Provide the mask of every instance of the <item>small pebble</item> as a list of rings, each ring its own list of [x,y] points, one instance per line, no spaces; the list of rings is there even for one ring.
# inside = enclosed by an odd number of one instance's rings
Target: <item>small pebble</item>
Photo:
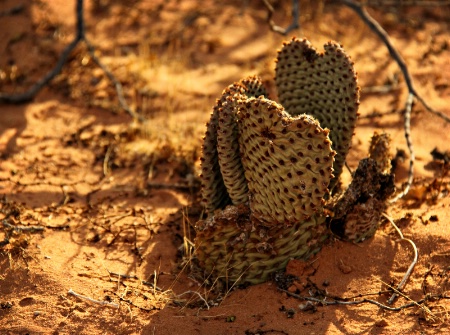
[[[338,267],[341,272],[345,274],[350,274],[348,273],[352,272],[352,267],[348,265],[344,264],[342,260],[340,260],[339,264],[338,262]]]

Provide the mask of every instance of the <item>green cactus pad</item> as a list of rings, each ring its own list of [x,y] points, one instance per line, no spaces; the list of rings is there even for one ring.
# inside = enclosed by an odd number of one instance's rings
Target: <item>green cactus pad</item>
[[[229,87],[225,94],[227,95],[219,111],[219,121],[217,131],[217,149],[220,168],[225,186],[233,204],[237,205],[248,201],[248,189],[243,167],[241,161],[238,137],[239,138],[236,115],[236,107],[239,100],[249,97],[260,96],[268,96],[259,77],[251,76]],[[234,94],[229,93],[234,92]]]
[[[217,130],[219,119],[219,111],[225,98],[223,97],[219,101],[218,99],[215,105],[209,121],[206,125],[206,131],[203,140],[201,162],[201,172],[200,177],[202,185],[202,201],[205,208],[208,213],[212,213],[216,209],[224,207],[231,202],[230,198],[226,189],[220,169],[217,148]],[[226,93],[224,90],[224,96]]]
[[[272,273],[284,268],[291,258],[298,258],[305,259],[319,251],[321,245],[324,240],[325,218],[314,216],[303,222],[298,222],[290,226],[265,226],[252,215],[247,204],[237,206],[229,206],[208,219],[197,222],[196,227],[197,235],[195,245],[198,264],[203,270],[203,277],[218,279],[228,283],[247,284],[256,284],[266,281]]]
[[[329,128],[333,149],[337,152],[334,165],[334,173],[337,179],[341,173],[346,155],[351,145],[351,139],[354,131],[359,103],[359,90],[355,71],[352,62],[343,49],[337,44],[329,41],[324,47],[324,53],[318,53],[307,40],[293,38],[290,42],[285,43],[278,54],[275,79],[280,101],[288,113],[294,116],[304,113],[312,116],[318,119],[322,127]],[[331,189],[337,180],[332,180]]]
[[[324,202],[323,198],[328,192],[328,185],[332,176],[332,169],[335,152],[331,148],[331,143],[328,137],[329,130],[321,128],[317,120],[307,115],[300,115],[294,118],[290,117],[279,104],[262,97],[239,101],[238,107],[240,151],[250,194],[250,205],[252,213],[261,221],[271,224],[278,224],[282,223],[291,224],[305,220],[321,210]]]

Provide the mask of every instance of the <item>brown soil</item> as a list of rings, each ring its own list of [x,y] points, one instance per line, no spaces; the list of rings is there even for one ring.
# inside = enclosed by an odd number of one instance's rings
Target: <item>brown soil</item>
[[[0,247],[0,334],[14,334],[420,334],[449,333],[448,312],[450,305],[445,295],[449,287],[450,237],[450,210],[448,162],[433,159],[430,153],[436,147],[444,153],[450,140],[450,125],[416,104],[412,116],[412,135],[416,155],[415,182],[409,195],[388,209],[405,236],[415,242],[420,258],[395,307],[433,295],[442,297],[428,300],[423,304],[398,311],[383,310],[373,304],[312,306],[277,289],[285,284],[289,291],[305,296],[327,292],[329,296],[370,298],[384,304],[390,295],[387,285],[398,285],[414,256],[410,244],[398,241],[397,232],[385,221],[375,236],[357,245],[333,239],[309,263],[290,262],[287,273],[299,277],[291,285],[285,278],[246,288],[233,289],[219,301],[212,290],[189,277],[189,242],[195,238],[191,227],[199,217],[197,168],[202,136],[211,108],[224,87],[246,75],[259,74],[275,94],[272,81],[276,51],[286,38],[271,32],[265,20],[266,13],[260,1],[129,1],[101,0],[87,2],[85,10],[87,36],[96,47],[98,55],[124,85],[127,102],[149,120],[143,125],[136,124],[120,109],[113,85],[92,60],[84,44],[77,46],[61,74],[30,103],[18,105],[0,104],[0,186],[2,194],[0,240],[10,239]],[[360,117],[347,163],[354,169],[366,153],[373,130],[389,132],[393,140],[393,148],[408,153],[404,137],[402,114],[407,90],[396,63],[389,57],[385,47],[351,10],[335,5],[318,6],[302,1],[301,29],[291,35],[304,36],[319,48],[328,40],[340,41],[355,62],[362,91]],[[20,4],[21,12],[0,16],[0,92],[23,92],[52,68],[62,50],[74,38],[74,1],[0,1],[0,13]],[[432,107],[449,116],[450,83],[449,6],[388,8],[370,11],[386,29],[408,65],[419,93]],[[275,20],[286,27],[289,23],[289,3],[277,2]],[[397,168],[397,187],[406,181],[409,155]],[[70,289],[79,294],[116,305],[101,305],[70,295]],[[4,223],[19,226],[35,226],[42,230],[13,231]],[[373,92],[378,85],[388,89],[384,92]],[[384,114],[373,118],[365,117],[374,113]]]

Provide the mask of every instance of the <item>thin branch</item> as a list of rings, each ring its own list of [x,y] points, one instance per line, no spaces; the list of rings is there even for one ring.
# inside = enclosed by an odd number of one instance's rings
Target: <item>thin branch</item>
[[[410,276],[418,260],[418,252],[417,248],[415,244],[412,240],[404,238],[404,237],[401,231],[395,223],[391,217],[384,213],[383,214],[383,215],[391,224],[395,229],[399,235],[401,239],[401,241],[405,241],[409,242],[412,246],[414,251],[414,258],[407,270],[403,278],[392,295],[388,300],[387,302],[390,306],[392,304],[398,295],[398,291],[399,292],[403,289],[406,284],[406,282]]]
[[[402,73],[409,92],[405,107],[404,122],[405,136],[410,155],[410,165],[407,183],[403,191],[390,201],[393,203],[407,194],[412,184],[414,172],[413,171],[415,156],[413,149],[412,141],[410,131],[410,121],[413,99],[415,97],[420,101],[427,111],[440,117],[450,123],[450,118],[444,114],[431,108],[415,89],[411,75],[405,62],[393,45],[387,33],[375,19],[371,17],[362,5],[351,0],[340,0],[340,2],[355,11],[357,14],[372,31],[378,36],[388,49],[390,55],[397,63]]]
[[[125,99],[122,85],[116,78],[112,73],[101,61],[95,54],[95,50],[93,46],[88,39],[84,39],[87,46],[90,54],[95,63],[101,68],[112,83],[115,87],[116,91],[119,101],[120,106],[127,112],[135,119],[140,121],[144,121],[144,118],[136,113],[130,108]]]
[[[397,307],[393,307],[385,305],[377,301],[370,299],[366,299],[347,301],[343,299],[341,300],[334,299],[332,300],[320,299],[312,297],[305,296],[301,296],[284,289],[278,288],[281,291],[285,293],[290,296],[294,297],[301,300],[309,301],[319,303],[325,306],[332,305],[356,305],[360,304],[367,303],[373,304],[383,309],[391,311],[400,311],[406,308],[411,308],[409,307],[417,306],[417,302],[413,302]]]
[[[44,87],[55,77],[60,73],[70,54],[82,39],[84,39],[83,5],[83,0],[77,0],[76,12],[77,16],[77,32],[76,36],[72,42],[64,49],[54,68],[50,71],[35,84],[29,89],[25,93],[13,94],[0,93],[0,102],[11,103],[15,103],[15,104],[27,102],[33,99],[40,90]]]
[[[26,226],[20,225],[18,226],[9,224],[7,221],[8,220],[2,220],[2,223],[4,227],[14,230],[15,232],[19,232],[30,231],[30,232],[43,231],[45,230],[45,227],[41,226]]]
[[[156,310],[160,310],[161,309],[157,307],[147,308],[139,306],[131,301],[132,300],[126,299],[124,298],[117,293],[118,292],[108,291],[110,292],[116,296],[117,296],[119,300],[129,304],[130,305],[144,311],[148,312]]]
[[[24,93],[14,94],[0,93],[0,102],[11,103],[17,104],[27,102],[33,99],[40,90],[44,87],[60,73],[68,58],[79,42],[84,41],[91,56],[94,61],[104,72],[110,81],[114,84],[118,97],[120,106],[136,120],[143,121],[143,117],[130,108],[125,99],[122,85],[116,78],[100,60],[95,54],[95,49],[85,35],[85,23],[83,13],[83,0],[77,0],[76,5],[76,14],[77,18],[76,29],[76,36],[72,42],[64,49],[57,62],[54,68],[50,71],[28,90]]]
[[[410,187],[412,186],[414,175],[414,170],[415,154],[412,141],[410,126],[412,106],[413,104],[413,94],[410,92],[408,95],[405,107],[404,116],[404,132],[407,145],[410,155],[409,165],[408,178],[404,189],[399,193],[392,199],[391,198],[390,203],[394,203],[395,202],[406,195],[409,191]]]
[[[148,281],[142,280],[138,277],[135,275],[128,275],[112,272],[108,270],[107,270],[110,276],[116,276],[120,278],[130,279],[134,279],[138,280],[141,284],[152,287],[154,289],[158,291],[164,291],[159,287],[157,286],[153,283]]]
[[[420,301],[415,301],[411,299],[411,298],[399,291],[394,287],[393,287],[379,279],[377,280],[379,280],[385,285],[390,288],[396,293],[399,295],[415,304],[415,305],[421,309],[427,314],[429,314],[434,320],[437,316],[431,312],[430,308],[425,304],[422,303],[430,299],[432,297],[429,295],[425,296],[425,298]]]
[[[179,298],[184,295],[189,294],[194,294],[198,296],[204,303],[209,311],[210,307],[208,303],[205,298],[203,298],[201,294],[199,292],[195,291],[187,291],[182,293],[178,295],[177,294],[177,298]]]
[[[419,95],[414,86],[412,78],[410,74],[407,66],[405,62],[401,56],[395,48],[389,38],[388,34],[383,28],[365,9],[362,5],[351,0],[340,0],[340,2],[353,10],[376,35],[380,38],[387,48],[391,57],[395,60],[399,67],[402,73],[409,92],[415,96],[424,106],[426,110],[444,119],[445,121],[450,122],[450,117],[442,113],[431,108],[420,95]]]
[[[286,35],[291,32],[291,31],[300,27],[299,23],[300,7],[299,0],[292,0],[292,23],[287,28],[283,28],[275,24],[275,23],[272,19],[272,17],[274,13],[274,9],[273,7],[268,0],[263,0],[263,2],[266,7],[268,11],[267,16],[267,22],[269,23],[271,30],[278,33],[282,35]]]
[[[100,305],[114,308],[118,309],[119,307],[119,305],[118,304],[107,301],[102,301],[96,300],[86,296],[75,293],[72,289],[69,289],[69,290],[67,293],[72,295],[80,299],[82,299],[90,302],[96,304]]]

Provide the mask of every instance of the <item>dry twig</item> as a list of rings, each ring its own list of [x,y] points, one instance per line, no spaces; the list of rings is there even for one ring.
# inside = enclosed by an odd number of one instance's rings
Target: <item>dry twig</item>
[[[76,15],[77,19],[76,26],[76,35],[74,39],[63,51],[59,58],[55,67],[24,93],[14,94],[0,93],[0,102],[13,103],[17,104],[27,102],[33,99],[40,90],[44,87],[60,73],[70,54],[80,42],[85,42],[85,43],[92,58],[96,64],[100,67],[115,86],[119,101],[121,107],[135,119],[141,121],[144,119],[130,108],[124,97],[122,85],[100,60],[95,54],[95,49],[85,35],[85,26],[83,10],[83,0],[77,0],[76,5]]]
[[[263,2],[266,7],[268,11],[267,16],[267,21],[269,24],[272,31],[279,33],[283,35],[286,35],[291,32],[291,31],[300,27],[299,23],[300,1],[298,0],[292,0],[292,21],[291,25],[286,28],[283,28],[275,24],[276,23],[272,20],[273,12],[274,14],[274,9],[273,7],[268,0],[263,0]]]
[[[394,222],[392,218],[386,214],[384,212],[383,215],[391,224],[395,229],[399,235],[401,239],[400,241],[405,241],[409,242],[412,246],[414,251],[414,258],[412,262],[408,268],[403,278],[392,295],[388,300],[387,302],[390,306],[392,304],[398,295],[401,290],[403,289],[406,284],[406,282],[410,276],[418,260],[418,252],[417,248],[415,244],[412,240],[405,238],[404,237],[401,231]]]
[[[210,307],[206,299],[204,298],[203,297],[199,292],[195,291],[187,291],[182,293],[178,295],[177,294],[177,298],[179,298],[184,295],[189,294],[194,294],[198,296],[204,303],[209,311]]]
[[[118,309],[119,307],[119,305],[118,304],[106,301],[102,301],[96,300],[86,296],[75,293],[72,289],[69,289],[69,291],[67,293],[72,295],[80,299],[85,300],[86,300],[92,303],[97,304],[104,306],[110,307]]]
[[[391,42],[387,32],[382,27],[365,9],[361,4],[351,0],[339,0],[339,2],[352,9],[363,21],[380,39],[387,48],[391,57],[393,58],[398,65],[402,73],[409,92],[405,106],[404,119],[405,136],[410,156],[410,165],[408,179],[404,190],[397,195],[391,202],[394,202],[406,195],[411,187],[413,180],[413,169],[415,157],[410,131],[410,120],[413,101],[414,97],[421,102],[427,111],[443,119],[447,122],[450,122],[450,118],[446,115],[434,109],[419,95],[414,86],[412,78],[405,62]]]
[[[134,279],[138,280],[141,284],[152,287],[155,290],[162,292],[163,290],[159,287],[154,284],[156,283],[154,283],[140,279],[138,276],[134,275],[128,275],[112,272],[108,270],[107,270],[110,276],[116,276],[120,279],[121,278],[130,279]]]
[[[437,1],[429,0],[424,1],[416,0],[401,0],[403,1],[395,0],[366,0],[365,2],[367,6],[404,6],[402,7],[411,6],[422,6],[433,7],[446,6],[450,5],[450,1],[446,0],[435,0]]]
[[[360,304],[367,303],[373,304],[383,309],[391,311],[400,311],[404,309],[412,307],[417,306],[417,303],[421,303],[424,301],[417,302],[413,302],[397,307],[393,307],[385,305],[377,301],[370,299],[365,298],[360,300],[354,300],[348,301],[344,298],[340,299],[327,300],[327,296],[323,299],[315,298],[316,297],[301,296],[284,289],[277,288],[288,295],[296,298],[302,300],[314,302],[322,304],[323,306],[334,305],[356,305]]]
[[[31,232],[42,231],[45,229],[43,226],[27,226],[19,225],[21,226],[12,225],[7,222],[7,220],[3,220],[2,223],[5,228],[13,230],[16,232],[20,232],[29,231]]]

